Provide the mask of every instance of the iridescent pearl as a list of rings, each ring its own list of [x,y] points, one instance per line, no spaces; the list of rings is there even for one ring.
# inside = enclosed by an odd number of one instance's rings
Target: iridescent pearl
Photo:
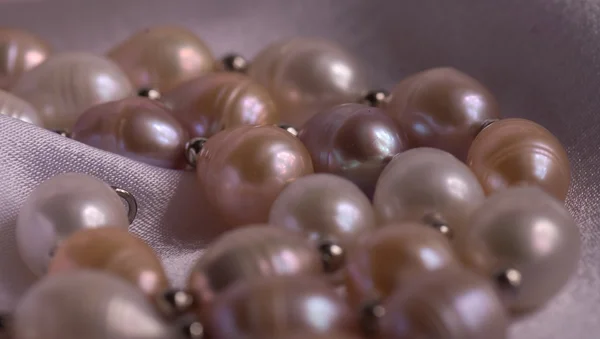
[[[72,138],[83,143],[145,163],[166,168],[180,169],[186,167],[185,152],[185,144],[189,139],[187,132],[176,119],[172,117],[167,107],[159,102],[150,99],[138,97],[130,97],[125,99],[94,106],[83,113],[79,118],[73,128]]]
[[[578,228],[573,219],[562,203],[537,187],[522,187],[507,189],[490,196],[486,201],[473,215],[468,230],[456,239],[456,248],[466,264],[493,279],[500,277],[511,268],[520,273],[520,284],[513,289],[502,290],[510,310],[520,312],[529,311],[542,305],[559,292],[577,268],[580,252],[580,236]]]
[[[565,150],[557,138],[543,127],[529,120],[512,118],[513,119],[503,119],[488,126],[477,136],[469,152],[467,162],[480,181],[486,193],[490,194],[510,186],[525,184],[532,184],[540,187],[557,198],[564,201],[568,191],[571,177],[569,160]]]
[[[30,193],[19,213],[16,226],[16,241],[19,252],[24,261],[34,274],[41,275],[46,272],[50,261],[61,241],[80,229],[105,227],[110,226],[127,228],[129,224],[126,211],[119,197],[110,186],[95,178],[87,175],[76,173],[67,173],[52,177],[42,183]]]
[[[193,267],[188,284],[189,289],[195,294],[201,306],[211,301],[215,296],[236,282],[267,276],[283,276],[318,275],[323,273],[322,265],[319,253],[310,243],[299,235],[292,232],[268,225],[251,225],[224,233],[210,245]]]
[[[481,83],[467,75],[453,68],[435,68],[414,75],[400,82],[393,90],[385,109],[397,122],[406,133],[411,147],[428,147],[441,149],[453,154],[461,160],[465,160],[470,145],[486,120],[499,118],[499,110],[497,102],[493,96]]]
[[[397,128],[395,122],[380,109],[359,104],[343,104],[316,114],[304,125],[298,136],[310,152],[316,172],[323,172],[332,173],[347,178],[359,186],[371,198],[377,181],[382,170],[393,157],[407,148],[404,134]]]
[[[343,331],[347,333],[357,333],[357,315],[336,292],[334,288],[321,279],[306,277],[269,277],[250,280],[243,283],[234,285],[216,298],[210,310],[206,324],[207,331],[213,339],[266,338],[275,338],[293,332],[318,333],[325,333],[333,331]]]
[[[197,158],[197,173],[201,186],[206,192],[209,202],[230,226],[267,222],[271,205],[286,185],[300,177],[313,173],[312,164],[308,152],[299,140],[286,131],[274,126],[239,126],[239,127],[223,131],[210,138],[204,145]]]
[[[342,103],[355,102],[367,91],[369,86],[364,72],[361,65],[346,50],[334,43],[320,39],[308,38],[294,38],[289,40],[276,42],[267,47],[255,57],[250,67],[249,75],[255,79],[270,91],[280,112],[283,122],[300,127],[313,115],[320,111]]]
[[[452,267],[460,264],[453,251],[452,247],[445,236],[424,224],[410,223],[400,223],[398,224],[390,224],[371,233],[363,235],[357,240],[357,244],[349,254],[346,267],[346,284],[348,298],[352,304],[356,305],[373,300],[387,297],[412,279],[413,275]]]
[[[80,114],[93,105],[121,99],[133,94],[132,86],[126,76],[115,63],[102,57],[86,53],[64,53],[52,57],[38,67],[24,74],[14,86],[13,92],[33,104],[39,111],[47,128],[61,130],[70,131]]]
[[[31,288],[21,300],[14,313],[14,339],[73,339],[77,338],[96,339],[153,339],[178,338],[174,326],[166,323],[147,299],[136,287],[119,278],[94,271],[81,270],[52,276],[45,278]]]
[[[168,289],[169,283],[161,263],[152,248],[142,240],[130,233],[125,228],[105,227],[104,228],[86,229],[79,230],[61,242],[60,246],[50,264],[48,274],[55,274],[84,269],[91,269],[100,270],[123,278],[138,287],[141,291],[150,296],[154,296]]]
[[[410,283],[403,288],[397,290],[384,305],[385,312],[379,323],[380,332],[378,337],[389,339],[413,339],[417,338],[438,339],[507,339],[507,332],[508,320],[501,301],[498,297],[492,285],[485,279],[467,270],[459,268],[429,273],[414,277]]]
[[[45,61],[51,53],[51,48],[45,41],[29,32],[17,29],[7,28],[0,28],[0,89],[9,89],[22,74],[34,68]]]
[[[4,115],[24,121],[39,126],[43,126],[43,123],[37,110],[31,104],[20,98],[10,93],[0,90],[0,114]]]
[[[484,201],[485,195],[477,179],[468,167],[450,154],[440,150],[428,148],[417,148],[402,153],[394,158],[382,173],[378,181],[374,197],[374,208],[382,222],[417,221],[429,223],[429,220],[434,220],[449,227],[453,233],[460,233],[467,225],[468,219],[473,211]]]
[[[189,131],[191,137],[210,137],[221,130],[242,125],[256,125],[275,124],[279,122],[279,115],[274,103],[266,89],[251,79],[241,74],[226,72],[220,72],[205,75],[189,81],[176,88],[164,96],[164,101],[173,108],[173,114]]]
[[[135,34],[131,37],[117,45],[108,52],[108,57],[117,62],[128,75],[135,88],[154,88],[162,92],[168,91],[188,80],[215,69],[216,65],[213,55],[205,43],[193,33],[185,28],[170,26],[160,26],[146,29]]]

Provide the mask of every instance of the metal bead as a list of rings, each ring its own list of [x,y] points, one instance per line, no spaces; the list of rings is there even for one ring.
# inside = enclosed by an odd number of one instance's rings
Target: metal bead
[[[203,137],[196,137],[187,142],[185,146],[185,151],[186,159],[189,165],[195,168],[196,166],[196,160],[197,156],[200,152],[208,139]]]
[[[299,132],[299,130],[293,126],[286,124],[279,124],[278,127],[281,127],[279,128],[283,129],[288,132],[294,136],[297,136]]]
[[[127,206],[127,215],[130,226],[134,221],[137,215],[138,207],[137,201],[133,195],[128,191],[124,189],[114,186],[110,186],[117,194],[120,198],[124,200]]]
[[[381,89],[377,90],[372,90],[367,93],[362,99],[360,103],[368,105],[374,107],[380,107],[388,100],[389,96],[389,92],[385,90]]]
[[[55,131],[55,133],[67,138],[71,138],[71,133],[67,131],[63,130],[52,130],[54,133]]]
[[[365,336],[374,336],[378,331],[378,324],[379,320],[386,314],[386,309],[379,300],[374,300],[363,304],[365,305],[361,308],[360,319],[360,324]]]
[[[328,241],[324,241],[319,245],[319,249],[323,263],[325,271],[330,273],[335,272],[341,268],[344,264],[345,260],[345,253],[344,249],[340,246],[332,242]]]
[[[166,315],[171,317],[172,316],[180,315],[190,311],[195,304],[195,300],[192,294],[184,290],[175,289],[171,290],[167,290],[164,294],[160,295],[157,301],[157,304],[160,310]]]
[[[162,96],[160,92],[158,90],[150,88],[143,88],[138,91],[138,96],[148,98],[152,100],[160,100]]]
[[[496,281],[499,287],[503,290],[510,290],[515,291],[521,286],[522,282],[522,276],[521,272],[515,269],[509,268],[496,276]]]
[[[178,320],[179,324],[179,328],[180,328],[184,338],[193,339],[200,339],[204,337],[204,326],[195,316],[190,314]]]
[[[250,63],[242,56],[237,54],[228,54],[224,56],[221,60],[221,66],[223,70],[233,72],[246,73],[248,69]]]
[[[452,239],[453,235],[452,229],[448,226],[448,224],[440,215],[436,214],[428,214],[423,217],[423,222],[428,225],[439,231],[440,233],[444,235],[450,239]]]

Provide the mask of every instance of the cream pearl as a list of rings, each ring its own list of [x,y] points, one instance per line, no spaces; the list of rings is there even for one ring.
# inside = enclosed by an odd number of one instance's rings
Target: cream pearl
[[[126,211],[119,197],[110,186],[95,178],[87,175],[75,173],[67,173],[52,177],[41,184],[28,196],[18,215],[16,227],[16,241],[19,252],[24,261],[34,274],[41,275],[46,272],[50,261],[61,241],[78,230],[82,229],[112,226],[127,229],[129,224]]]
[[[491,284],[484,278],[464,269],[455,268],[416,276],[412,280],[406,287],[397,290],[384,305],[385,312],[379,323],[379,337],[389,339],[411,339],[416,338],[439,339],[507,339],[507,332],[508,320],[502,303]]]
[[[0,90],[0,114],[4,115],[24,121],[39,126],[43,126],[43,122],[40,117],[40,115],[35,107],[34,107],[29,103],[22,99],[10,93]]]
[[[185,144],[189,139],[187,132],[170,113],[166,106],[149,98],[131,97],[121,100],[97,105],[84,112],[79,118],[73,128],[72,138],[83,143],[139,161],[164,168],[182,169],[186,167],[185,152]]]
[[[295,38],[284,41],[279,41],[268,46],[255,57],[250,67],[249,75],[255,79],[269,90],[272,95],[281,114],[282,121],[300,127],[313,115],[322,110],[342,103],[355,102],[367,91],[369,86],[366,75],[358,61],[341,47],[334,43],[320,39],[310,38]]]
[[[51,47],[43,40],[39,37],[29,32],[23,30],[8,28],[0,28],[0,89],[9,89],[22,74],[36,67],[45,61],[49,56],[51,52]]]
[[[135,88],[153,88],[163,92],[169,91],[184,82],[215,69],[216,65],[213,55],[205,43],[190,31],[184,28],[172,26],[159,26],[146,29],[137,33],[108,51],[108,57],[117,62],[128,75]]]
[[[213,242],[195,264],[189,278],[188,287],[196,296],[201,306],[210,302],[216,295],[235,283],[259,277],[274,276],[285,276],[318,275],[323,273],[322,263],[318,251],[306,240],[299,235],[287,230],[280,229],[269,225],[252,225],[227,232]]]
[[[82,270],[53,276],[45,278],[28,291],[17,306],[14,315],[14,339],[73,339],[77,338],[96,339],[153,339],[176,338],[177,333],[174,327],[163,320],[153,306],[137,288],[121,279],[95,271]]]
[[[262,223],[267,222],[270,208],[273,202],[286,185],[298,178],[313,172],[310,156],[300,141],[289,133],[275,126],[240,126],[216,134],[205,143],[197,158],[197,172],[200,184],[206,192],[209,202],[230,226],[238,226],[251,223]]]
[[[91,106],[102,103],[121,99],[133,94],[133,89],[128,79],[115,63],[102,57],[87,53],[65,53],[51,57],[44,63],[31,71],[24,74],[14,86],[13,92],[33,104],[39,111],[47,128],[59,130],[70,130],[80,114]]]
[[[468,167],[450,154],[440,150],[428,148],[417,148],[405,152],[395,157],[383,171],[378,181],[374,197],[374,208],[382,222],[415,221],[441,223],[449,227],[453,233],[460,233],[467,225],[468,219],[473,211],[484,201],[485,197],[483,190],[477,179]]]
[[[209,312],[206,323],[207,331],[213,339],[270,338],[278,338],[283,335],[293,332],[320,333],[335,331],[343,331],[347,333],[357,333],[357,315],[336,292],[333,288],[323,280],[309,277],[291,277],[270,277],[250,280],[233,286],[224,293],[216,298]]]
[[[520,273],[521,280],[515,290],[503,290],[507,305],[511,311],[526,312],[541,306],[560,291],[577,268],[580,252],[580,236],[578,228],[573,219],[561,202],[537,187],[521,187],[507,189],[491,196],[472,216],[468,230],[456,238],[456,248],[465,263],[494,280],[509,270],[515,270]]]

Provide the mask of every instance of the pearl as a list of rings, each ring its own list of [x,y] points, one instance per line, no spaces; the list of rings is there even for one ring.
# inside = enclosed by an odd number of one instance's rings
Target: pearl
[[[377,181],[382,170],[393,157],[406,149],[406,143],[404,135],[396,126],[395,122],[380,109],[359,104],[344,104],[329,109],[315,115],[306,123],[299,134],[299,138],[310,152],[316,172],[332,173],[347,178],[359,186],[371,198]]]
[[[374,300],[387,297],[399,288],[402,289],[412,278],[415,273],[431,272],[459,265],[459,261],[446,237],[435,230],[423,224],[411,223],[400,223],[396,224],[389,224],[371,233],[365,234],[358,238],[357,243],[348,256],[346,270],[346,283],[348,299],[355,305]]]
[[[173,114],[188,130],[192,137],[210,137],[221,130],[242,125],[256,125],[275,124],[279,122],[279,116],[272,98],[266,89],[246,76],[236,73],[220,72],[202,76],[187,82],[165,95],[164,99],[173,109]]]
[[[467,162],[480,181],[486,193],[490,194],[510,186],[525,184],[532,184],[540,187],[557,198],[564,201],[568,191],[571,177],[569,160],[566,152],[559,140],[543,127],[529,120],[512,118],[495,122],[481,132],[475,140],[469,152]]]
[[[310,156],[300,141],[289,133],[275,126],[241,126],[216,134],[205,143],[197,158],[197,173],[201,186],[206,192],[209,202],[230,226],[267,222],[271,205],[285,186],[300,177],[313,173]]]
[[[277,106],[281,113],[283,122],[300,127],[313,115],[320,111],[339,104],[357,101],[369,88],[366,75],[358,61],[340,46],[334,43],[319,39],[309,38],[294,38],[286,41],[279,41],[268,46],[255,57],[249,69],[249,75],[267,88],[273,96]]]
[[[125,209],[119,197],[110,186],[93,177],[77,173],[67,173],[55,176],[45,181],[32,191],[21,208],[17,219],[16,230],[16,241],[19,252],[25,263],[33,273],[41,276],[46,272],[50,261],[60,242],[78,230],[89,228],[96,228],[110,226],[127,228],[129,224]]]
[[[407,134],[411,147],[428,147],[441,149],[453,154],[461,160],[465,159],[470,145],[486,120],[499,118],[499,110],[497,102],[490,92],[478,81],[463,73],[452,68],[435,68],[414,75],[400,82],[392,91],[386,110]]]
[[[477,179],[467,166],[451,155],[441,150],[426,148],[417,148],[405,152],[395,157],[383,171],[378,181],[374,197],[374,207],[379,218],[384,222],[415,221],[424,222],[436,227],[439,221],[448,226],[453,234],[460,233],[467,225],[468,219],[473,211],[484,201],[485,195]]]
[[[164,93],[189,80],[213,70],[217,67],[212,53],[205,43],[192,32],[184,28],[171,26],[159,26],[146,29],[135,34],[110,50],[107,55],[124,69],[131,81],[136,88],[154,88]]]
[[[270,225],[252,225],[227,232],[213,242],[194,265],[188,283],[188,287],[195,295],[200,304],[204,305],[211,301],[216,295],[235,283],[260,277],[275,276],[287,276],[316,275],[322,274],[323,270],[318,251],[306,240],[299,235],[287,230],[277,228]]]
[[[121,277],[138,287],[141,291],[150,296],[155,296],[167,289],[169,283],[161,263],[152,248],[139,238],[131,234],[125,228],[106,227],[102,228],[83,229],[76,232],[61,242],[60,246],[50,264],[48,274],[54,274],[84,269],[96,269]]]
[[[336,293],[335,289],[323,280],[309,277],[270,277],[259,279],[254,279],[234,286],[217,297],[210,310],[206,325],[212,339],[265,338],[276,338],[293,332],[318,333],[326,333],[334,331],[343,331],[347,333],[357,333],[357,318],[355,312],[348,306],[343,298]]]
[[[363,338],[360,334],[356,333],[349,333],[339,330],[341,331],[336,331],[319,333],[307,332],[308,333],[300,332],[292,332],[283,334],[276,337],[279,339],[361,339]]]
[[[0,89],[9,89],[22,74],[36,67],[45,61],[51,53],[51,48],[46,42],[37,36],[29,32],[23,30],[8,28],[0,28]]]
[[[43,122],[36,108],[29,103],[22,99],[8,92],[0,90],[0,114],[4,115],[24,121],[39,126],[43,126]]]
[[[177,334],[174,328],[165,322],[155,310],[153,306],[136,287],[118,278],[95,271],[81,270],[47,277],[30,289],[20,302],[14,313],[14,339],[69,339],[76,338],[99,339],[152,339],[175,338]]]
[[[392,339],[409,339],[416,338],[439,339],[505,339],[507,335],[508,320],[501,301],[497,296],[493,287],[487,280],[465,269],[455,268],[451,270],[445,270],[414,277],[408,286],[398,290],[384,305],[385,313],[380,320],[380,337]]]
[[[456,248],[465,263],[476,270],[493,279],[510,270],[516,270],[520,275],[516,288],[502,291],[509,309],[516,312],[527,312],[542,305],[559,292],[577,268],[580,251],[580,236],[578,228],[573,219],[562,203],[537,187],[520,187],[507,189],[490,196],[487,200],[473,215],[468,231],[457,237]],[[501,285],[507,285],[500,280]]]
[[[73,128],[72,138],[83,143],[145,163],[165,168],[181,169],[185,167],[186,163],[184,147],[189,138],[186,131],[175,118],[171,116],[169,110],[162,103],[146,98],[134,97],[124,99],[94,106],[83,113],[79,118]]]
[[[133,90],[127,78],[117,65],[105,58],[87,53],[64,53],[49,58],[46,62],[23,75],[13,88],[13,92],[31,103],[38,109],[44,121],[45,126],[50,129],[70,131],[80,114],[91,106],[102,103],[121,99],[133,94]]]

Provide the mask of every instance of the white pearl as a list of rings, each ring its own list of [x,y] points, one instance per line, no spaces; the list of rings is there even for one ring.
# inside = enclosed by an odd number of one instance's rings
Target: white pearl
[[[22,99],[8,92],[0,90],[0,114],[4,115],[24,121],[39,126],[43,126],[43,123],[38,112],[36,108],[29,103]]]
[[[16,228],[16,239],[19,252],[24,261],[34,274],[41,275],[46,272],[52,256],[60,241],[79,229],[105,227],[110,226],[127,228],[129,224],[125,208],[119,197],[109,185],[93,177],[76,173],[67,173],[50,178],[38,186],[29,196],[22,207],[18,216]]]

